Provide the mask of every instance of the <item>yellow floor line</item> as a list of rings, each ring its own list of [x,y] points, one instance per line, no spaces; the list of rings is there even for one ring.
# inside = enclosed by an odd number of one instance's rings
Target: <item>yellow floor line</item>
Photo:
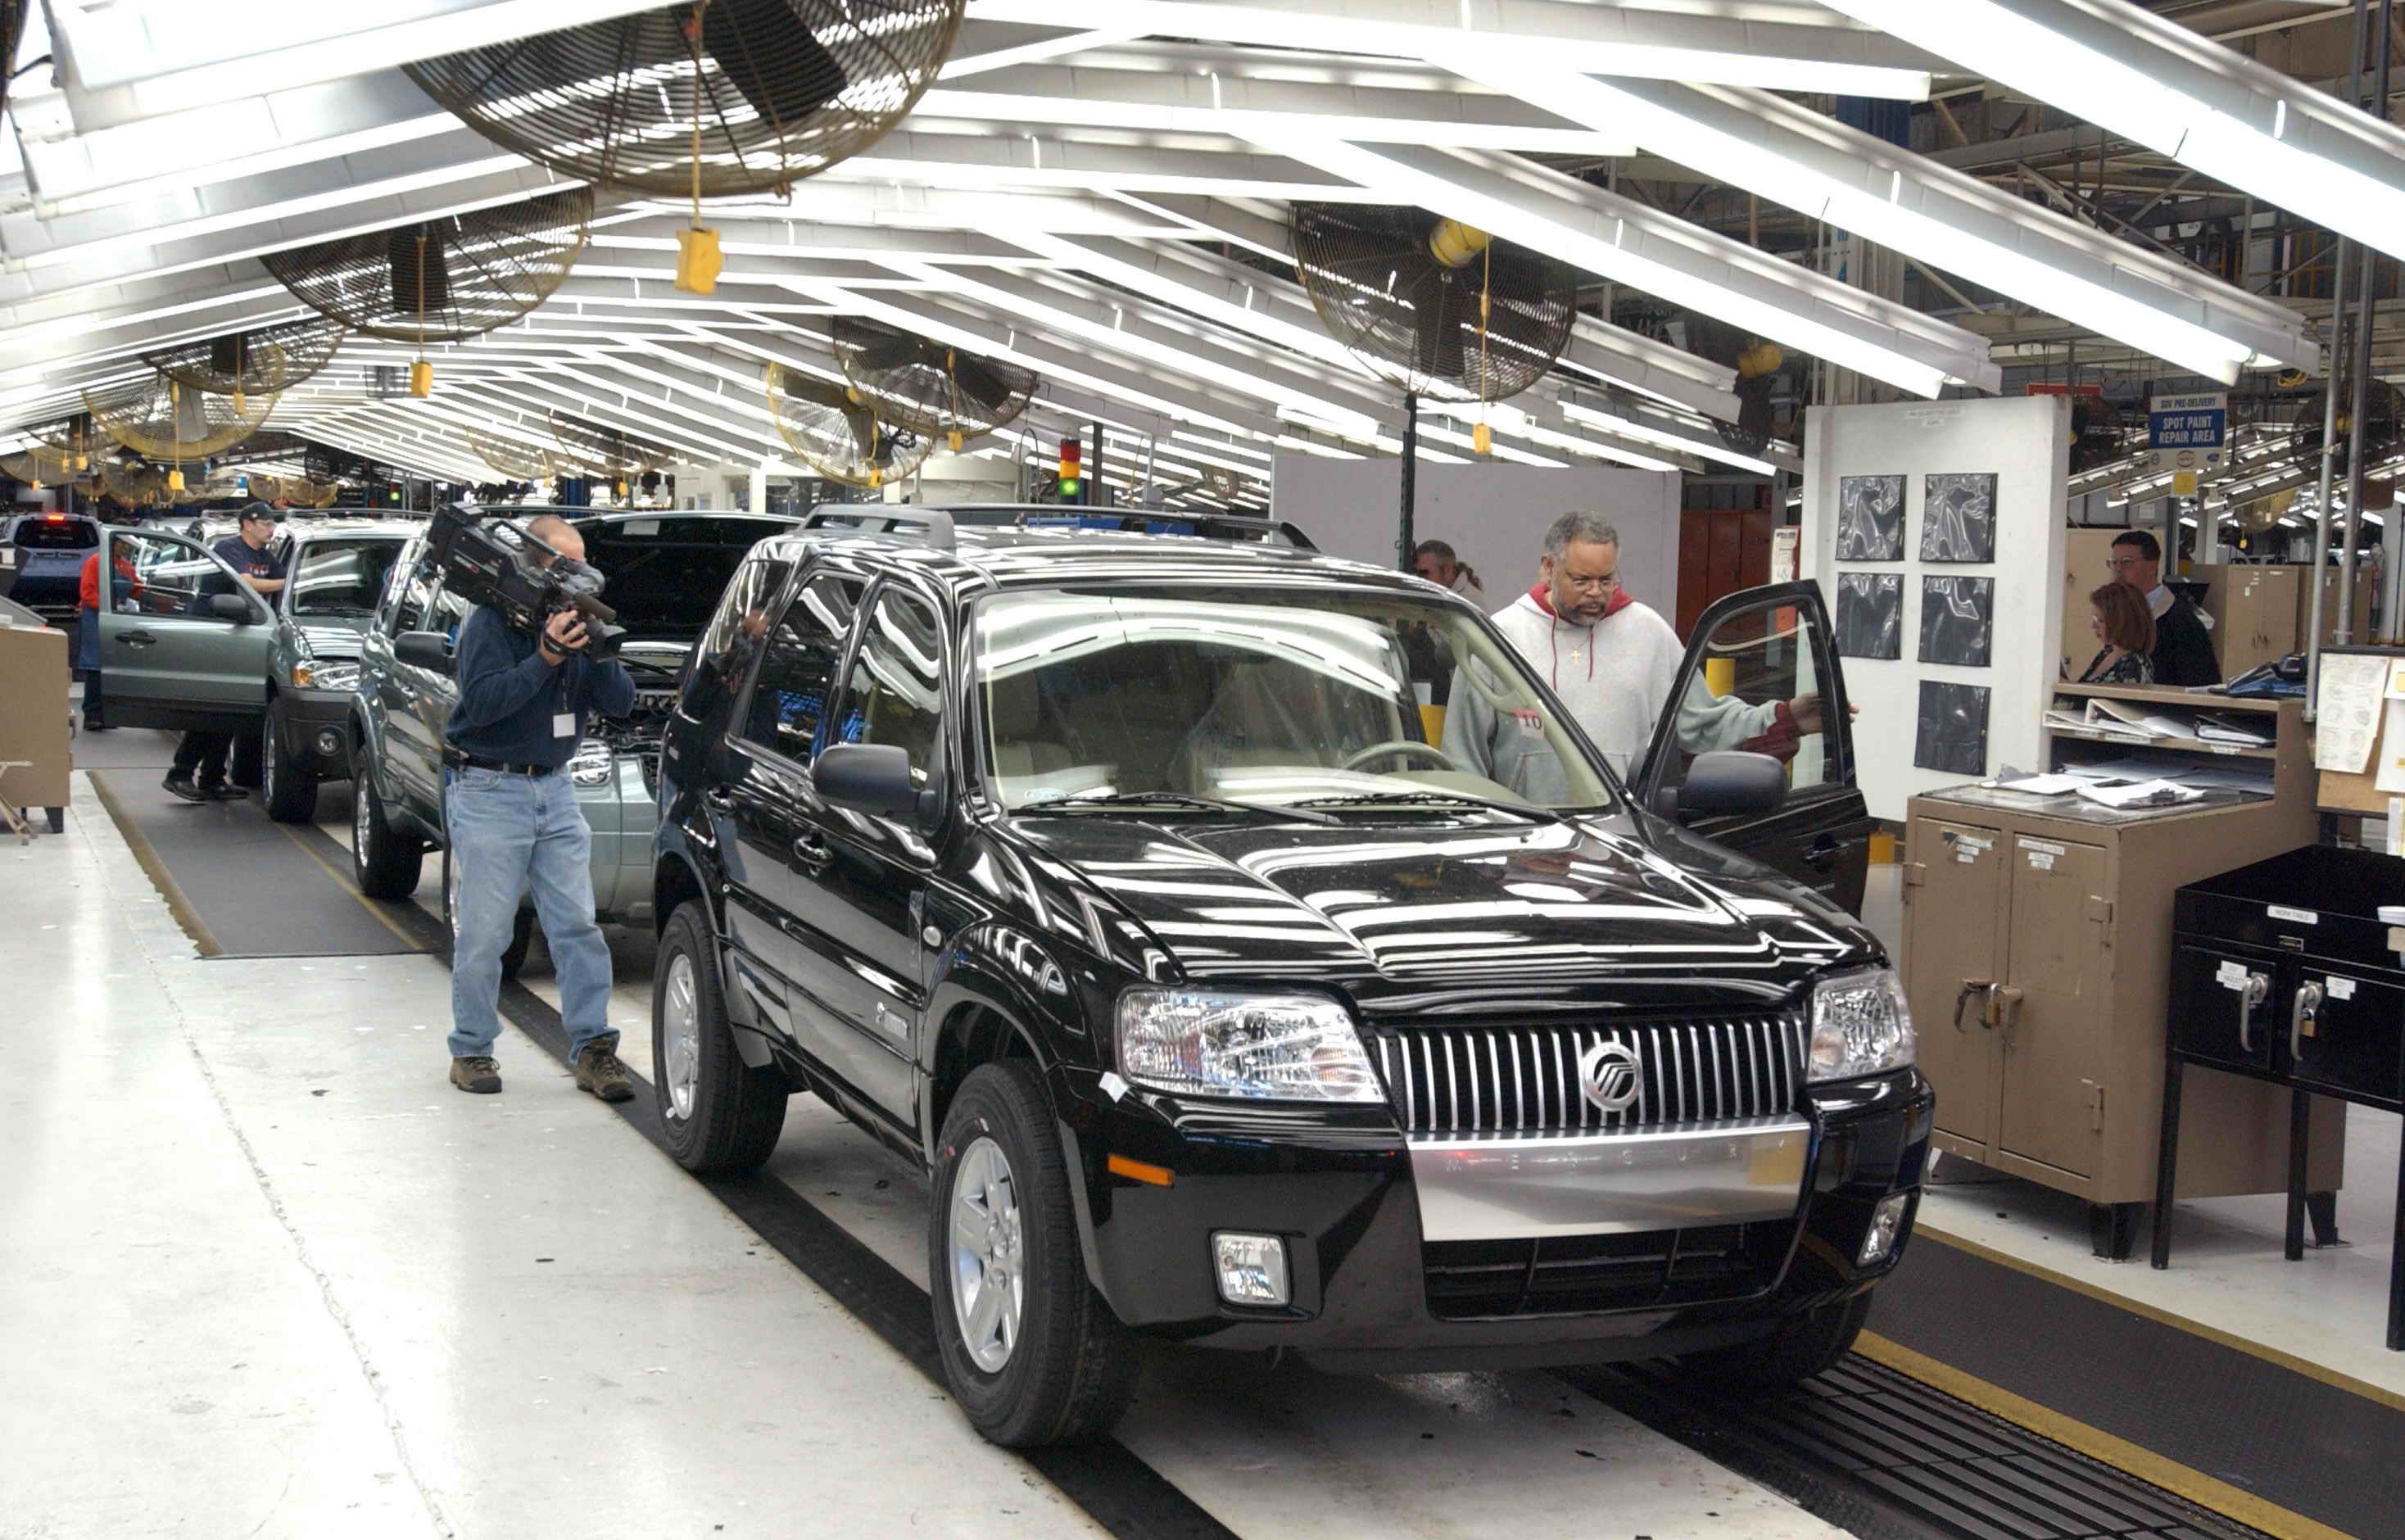
[[[2213,1511],[2284,1540],[2357,1540],[2346,1533],[2303,1516],[1948,1365],[1866,1330],[1858,1338],[1855,1350],[1878,1363],[2024,1429]]]
[[[2003,1266],[2276,1365],[2331,1387],[2400,1411],[2405,1411],[2405,1395],[2277,1349],[2252,1341],[1920,1222],[1914,1226],[1914,1236],[1928,1238]]]
[[[101,773],[86,771],[88,781],[127,845],[130,853],[167,904],[171,915],[194,943],[199,955],[208,957],[222,955],[222,947],[130,813]]]
[[[344,891],[357,901],[415,953],[424,954],[425,949],[420,941],[406,931],[375,902],[358,891],[348,877],[340,872],[307,844],[301,835],[289,826],[278,823],[273,826],[291,840],[301,853],[331,877]]]

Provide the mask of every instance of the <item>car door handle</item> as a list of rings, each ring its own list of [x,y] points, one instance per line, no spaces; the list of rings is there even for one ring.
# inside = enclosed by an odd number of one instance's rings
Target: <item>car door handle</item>
[[[1817,869],[1824,870],[1835,864],[1845,853],[1862,842],[1858,840],[1840,841],[1824,833],[1805,851],[1804,859]]]
[[[157,640],[154,634],[147,630],[132,630],[118,633],[116,640],[121,644],[143,646],[154,644]]]
[[[834,854],[831,846],[823,837],[814,833],[797,836],[792,842],[791,850],[796,864],[807,871],[815,872],[822,870],[831,862]]]

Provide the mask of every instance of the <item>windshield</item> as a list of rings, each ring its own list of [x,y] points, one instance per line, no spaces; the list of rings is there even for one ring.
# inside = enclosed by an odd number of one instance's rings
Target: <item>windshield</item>
[[[403,544],[398,536],[311,540],[302,546],[298,567],[291,572],[289,612],[296,616],[366,617],[374,615],[387,574]]]
[[[991,598],[977,610],[977,674],[990,788],[1006,809],[1151,793],[1285,805],[1325,799],[1442,808],[1443,793],[1540,808],[1592,808],[1611,802],[1608,783],[1565,729],[1559,713],[1485,620],[1466,607],[1398,592],[1167,586],[1146,590],[1010,592]]]
[[[29,517],[19,520],[13,543],[21,549],[53,550],[87,550],[98,545],[97,529],[91,520],[69,516],[59,515]]]
[[[687,642],[696,641],[711,620],[726,586],[754,544],[793,528],[790,521],[753,517],[667,516],[578,524],[586,544],[586,559],[607,581],[601,599],[617,612],[616,621],[632,638]]]

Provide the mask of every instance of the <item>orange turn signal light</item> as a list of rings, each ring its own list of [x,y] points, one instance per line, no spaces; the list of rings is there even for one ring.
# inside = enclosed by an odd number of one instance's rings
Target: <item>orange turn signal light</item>
[[[1128,1157],[1114,1153],[1107,1156],[1106,1166],[1109,1173],[1141,1182],[1166,1188],[1174,1184],[1175,1175],[1168,1168],[1133,1160]]]

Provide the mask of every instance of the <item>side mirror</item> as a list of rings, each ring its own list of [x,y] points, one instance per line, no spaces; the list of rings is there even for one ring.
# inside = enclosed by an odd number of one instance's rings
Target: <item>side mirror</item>
[[[907,819],[921,817],[933,793],[922,793],[913,783],[907,752],[896,745],[837,744],[819,754],[812,766],[812,784],[819,796],[832,806],[882,818]]]
[[[210,614],[214,618],[229,621],[240,627],[254,623],[255,615],[248,600],[239,594],[220,593],[211,596],[209,602]]]
[[[443,633],[421,630],[402,633],[394,643],[394,656],[398,662],[448,676],[456,672],[456,661]]]
[[[1772,756],[1740,751],[1710,751],[1696,756],[1682,784],[1660,787],[1655,794],[1655,813],[1681,821],[1697,817],[1732,814],[1757,814],[1774,812],[1783,803],[1787,789],[1784,765]]]

